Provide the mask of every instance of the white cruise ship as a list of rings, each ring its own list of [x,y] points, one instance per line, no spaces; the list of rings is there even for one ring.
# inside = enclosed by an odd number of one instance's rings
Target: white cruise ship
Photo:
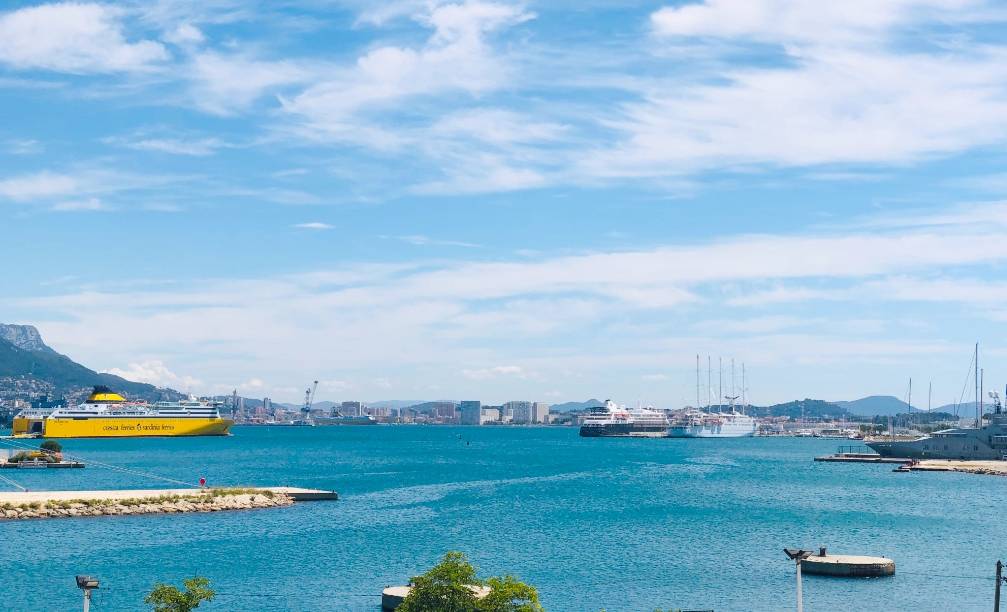
[[[718,438],[751,437],[755,435],[757,427],[757,423],[755,419],[747,415],[737,412],[732,408],[731,412],[711,412],[691,411],[674,421],[667,431],[667,436],[674,438]]]
[[[664,413],[653,409],[653,407],[628,409],[610,400],[606,400],[605,406],[592,408],[583,421],[580,430],[580,436],[585,437],[665,437],[668,425],[668,421]]]

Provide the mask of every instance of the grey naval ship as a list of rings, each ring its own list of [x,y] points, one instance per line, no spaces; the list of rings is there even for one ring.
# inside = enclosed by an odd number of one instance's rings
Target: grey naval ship
[[[892,457],[912,459],[994,460],[1007,460],[1007,414],[1004,413],[999,396],[995,393],[990,393],[994,404],[992,413],[983,415],[982,420],[988,421],[980,427],[945,429],[911,440],[886,439],[882,437],[871,439],[864,443],[884,457]]]

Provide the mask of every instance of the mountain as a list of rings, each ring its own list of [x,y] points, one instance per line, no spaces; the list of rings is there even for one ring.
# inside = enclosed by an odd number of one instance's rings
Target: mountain
[[[557,404],[550,406],[550,412],[557,413],[583,411],[596,407],[600,407],[605,405],[603,401],[602,401],[593,398],[583,402],[568,402]]]
[[[848,410],[837,402],[827,402],[822,400],[804,399],[764,407],[750,406],[747,413],[754,416],[768,416],[779,417],[786,416],[794,419],[803,418],[831,418],[840,417],[849,414]]]
[[[838,401],[833,403],[846,409],[852,414],[862,416],[887,416],[901,413],[905,413],[909,411],[909,407],[907,403],[893,396],[869,396],[857,400],[849,401]]]
[[[370,407],[377,408],[401,409],[424,403],[427,400],[381,400],[383,401],[369,402],[365,403]]]
[[[39,332],[34,326],[28,325],[0,324],[0,339],[7,342],[20,349],[30,351],[43,351],[54,352],[51,348],[45,345]]]
[[[179,393],[169,389],[159,389],[150,384],[132,382],[115,375],[95,372],[46,346],[35,326],[0,324],[0,379],[9,378],[36,380],[52,385],[57,396],[95,385],[106,385],[131,397],[152,400],[181,397]]]

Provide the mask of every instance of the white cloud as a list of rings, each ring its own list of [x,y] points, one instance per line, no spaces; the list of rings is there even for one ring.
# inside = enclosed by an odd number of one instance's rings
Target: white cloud
[[[79,200],[60,202],[53,205],[52,210],[59,212],[84,212],[107,211],[111,209],[104,204],[97,198],[89,198],[84,200]]]
[[[532,15],[515,6],[491,2],[467,2],[463,4],[432,5],[414,15],[415,19],[434,30],[426,44],[418,48],[383,46],[375,48],[358,58],[354,66],[338,71],[322,82],[291,98],[282,100],[284,110],[305,122],[309,130],[319,131],[321,137],[374,147],[394,148],[403,144],[399,136],[368,118],[416,98],[452,94],[476,95],[499,88],[509,79],[510,66],[494,54],[485,40],[487,33],[530,19]]]
[[[102,372],[119,376],[131,381],[151,384],[160,387],[166,387],[184,391],[202,386],[203,382],[196,378],[177,374],[168,368],[164,362],[159,360],[149,360],[131,363],[125,368],[111,368]]]
[[[844,163],[906,163],[1002,142],[1007,136],[1007,47],[965,43],[950,49],[934,45],[909,49],[897,39],[909,29],[963,23],[970,8],[985,4],[968,0],[909,0],[824,3],[801,0],[710,0],[702,3],[664,8],[651,15],[659,45],[689,41],[687,51],[668,51],[674,60],[706,55],[725,61],[698,61],[696,71],[685,70],[678,79],[642,78],[634,87],[640,99],[623,105],[620,114],[605,123],[619,135],[616,145],[601,147],[583,162],[580,173],[612,177],[675,176],[713,168],[753,165],[802,166]],[[779,57],[766,62],[764,49],[755,61],[739,60],[739,51],[754,43],[776,45]]]
[[[528,375],[522,367],[513,365],[503,365],[485,368],[473,369],[464,369],[461,374],[467,378],[474,380],[484,380],[501,377],[514,377],[523,378]]]
[[[38,173],[13,177],[0,180],[0,197],[21,202],[56,196],[64,196],[74,194],[79,187],[79,180],[72,176],[44,171]]]
[[[7,152],[14,155],[31,155],[41,153],[44,149],[43,145],[38,141],[34,139],[13,139],[7,141],[2,145]]]
[[[622,368],[630,378],[665,370],[668,355],[713,351],[723,344],[743,348],[748,364],[791,358],[821,362],[826,357],[802,356],[791,342],[802,342],[837,363],[861,351],[871,359],[892,361],[904,354],[898,339],[878,338],[878,324],[837,317],[825,330],[805,317],[697,315],[709,325],[696,328],[679,321],[685,314],[732,307],[731,296],[750,297],[776,282],[777,304],[785,298],[820,299],[831,289],[866,303],[939,301],[945,296],[989,295],[974,317],[994,316],[1005,288],[940,282],[928,275],[969,265],[998,265],[1007,260],[1007,248],[998,239],[1007,224],[977,227],[969,222],[933,233],[914,226],[884,230],[860,228],[833,235],[735,237],[697,245],[545,258],[533,261],[448,263],[435,261],[392,266],[361,265],[300,275],[246,280],[205,280],[185,287],[108,289],[8,301],[4,307],[29,311],[61,350],[95,363],[135,360],[132,355],[155,354],[165,346],[191,357],[188,366],[208,380],[230,381],[267,371],[281,386],[264,383],[262,392],[278,398],[281,388],[308,376],[301,365],[308,359],[318,380],[335,371],[361,395],[382,391],[381,372],[413,372],[424,390],[433,382],[461,380],[503,385],[508,380],[530,385],[578,382],[585,369],[595,377]],[[945,351],[948,345],[936,340],[923,348]],[[816,293],[782,283],[808,283]],[[922,344],[902,344],[916,351]]]
[[[195,54],[185,73],[191,84],[190,96],[192,103],[205,112],[225,116],[245,111],[266,93],[316,78],[315,70],[293,61],[268,61],[234,53],[226,54],[215,51],[206,51]]]
[[[398,236],[390,237],[417,246],[450,246],[466,248],[477,248],[481,245],[460,241],[433,239],[424,235],[407,235],[405,236]]]
[[[304,223],[297,224],[291,227],[300,229],[319,230],[329,230],[334,228],[334,226],[326,223],[320,222],[308,222]]]
[[[888,0],[884,2],[869,0],[848,0],[836,3],[824,3],[811,0],[707,0],[702,2],[662,8],[652,14],[651,19],[655,31],[660,35],[735,38],[749,38],[775,43],[849,44],[852,40],[870,43],[875,35],[923,13],[928,16],[944,18],[961,17],[961,11],[982,3],[969,0]]]
[[[75,73],[138,71],[148,70],[170,58],[161,43],[147,40],[127,42],[121,21],[122,12],[110,6],[91,3],[71,3],[67,2],[29,7],[0,14],[0,61],[18,69],[43,69]]]
[[[182,23],[164,36],[164,40],[182,47],[187,47],[200,44],[205,41],[205,37],[200,29],[190,23]]]
[[[108,139],[108,142],[136,150],[162,152],[176,155],[195,156],[203,156],[214,155],[219,149],[229,146],[218,138],[201,138],[188,140],[177,138],[164,138],[148,137],[135,139]]]

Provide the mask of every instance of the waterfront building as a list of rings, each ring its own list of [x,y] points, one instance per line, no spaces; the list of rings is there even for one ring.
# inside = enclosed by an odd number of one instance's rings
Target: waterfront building
[[[532,415],[531,422],[544,424],[549,422],[549,405],[543,402],[535,402],[532,407]]]
[[[526,424],[532,422],[532,410],[533,404],[529,401],[511,401],[504,404],[504,410],[505,416],[509,416],[511,422],[519,424]]]
[[[457,422],[457,406],[452,402],[439,401],[430,403],[430,412],[437,422],[448,422],[452,423]]]
[[[358,401],[344,401],[340,404],[339,413],[344,416],[363,416],[364,414],[363,410],[365,405]]]
[[[468,401],[462,401],[459,406],[460,420],[461,424],[466,425],[482,425],[482,406],[481,401],[475,400]]]
[[[501,406],[490,406],[481,408],[479,425],[492,422],[499,422],[501,418]]]

